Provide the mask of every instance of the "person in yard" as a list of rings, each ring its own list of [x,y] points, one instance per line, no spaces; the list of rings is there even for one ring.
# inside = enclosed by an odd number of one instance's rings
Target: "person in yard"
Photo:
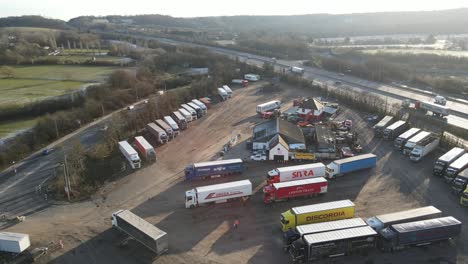
[[[233,226],[236,230],[238,227],[239,221],[236,219],[233,224]]]

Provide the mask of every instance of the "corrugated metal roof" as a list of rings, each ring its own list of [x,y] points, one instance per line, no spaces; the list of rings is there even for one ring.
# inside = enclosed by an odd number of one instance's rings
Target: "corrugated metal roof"
[[[441,211],[433,206],[426,206],[428,207],[423,207],[404,211],[381,215],[376,216],[381,222],[385,223],[389,223],[401,220],[402,219],[409,219],[423,216],[428,215],[438,214],[442,212]]]
[[[230,159],[228,160],[222,160],[212,161],[196,163],[193,165],[196,167],[211,166],[227,164],[241,163],[243,162],[242,159]]]
[[[300,214],[312,212],[316,212],[320,211],[329,210],[346,207],[355,206],[353,202],[349,200],[339,200],[341,201],[337,201],[308,205],[299,207],[295,207],[291,209],[294,214]]]
[[[301,225],[296,227],[297,232],[302,236],[302,235],[315,233],[326,232],[336,230],[351,228],[365,226],[367,226],[366,222],[363,219],[359,218],[353,218],[351,219],[347,219],[327,222],[310,224],[306,225]]]
[[[312,178],[300,180],[291,181],[287,182],[274,183],[273,185],[276,189],[281,188],[296,186],[298,186],[308,184],[318,183],[327,182],[327,181],[325,178],[321,177],[315,177],[317,178]]]
[[[323,163],[319,162],[320,163],[315,163],[292,166],[284,167],[277,168],[277,169],[280,173],[293,170],[305,170],[322,167],[326,167],[325,166]]]
[[[206,186],[196,187],[198,193],[207,192],[217,191],[221,189],[230,188],[232,188],[251,185],[253,184],[248,180],[242,180],[240,181],[229,182],[225,183],[212,185]]]
[[[333,161],[333,163],[338,164],[340,165],[341,164],[356,161],[364,159],[372,158],[377,156],[371,153],[369,153],[367,154],[359,155],[352,157],[347,158]]]
[[[368,236],[377,235],[376,231],[371,228],[372,227],[366,226],[362,226],[364,227],[359,227],[347,229],[331,231],[327,232],[311,234],[304,236],[304,240],[307,245],[316,244],[326,242],[339,240],[352,238]]]
[[[461,223],[460,221],[455,218],[451,216],[447,217],[445,217],[418,221],[412,222],[393,225],[392,224],[391,228],[400,233],[413,232],[413,231],[429,229],[446,226],[460,225]]]
[[[151,224],[142,218],[136,215],[130,211],[128,210],[123,210],[117,214],[118,216],[127,222],[132,224],[134,227],[150,236],[154,239],[156,239],[164,235],[166,235],[166,233],[155,226]]]

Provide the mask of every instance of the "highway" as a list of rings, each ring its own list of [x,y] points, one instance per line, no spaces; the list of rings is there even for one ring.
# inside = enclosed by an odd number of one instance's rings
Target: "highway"
[[[400,103],[405,99],[425,101],[433,101],[434,96],[431,92],[411,87],[400,87],[371,81],[348,75],[339,75],[338,73],[312,67],[303,66],[301,61],[276,60],[275,65],[275,69],[279,70],[285,68],[289,68],[292,66],[298,66],[305,69],[304,78],[316,81],[328,85],[328,87],[339,89],[340,87],[335,85],[335,81],[339,81],[345,86],[355,90],[375,93],[385,98],[390,104],[396,103]],[[157,40],[163,43],[171,45],[187,45],[206,48],[216,53],[229,56],[246,62],[252,65],[262,66],[264,62],[272,63],[272,58],[223,48],[174,40],[165,38],[133,36],[134,37],[152,39]],[[447,105],[451,110],[450,115],[445,118],[449,124],[466,129],[468,129],[468,101],[454,98],[448,98]]]

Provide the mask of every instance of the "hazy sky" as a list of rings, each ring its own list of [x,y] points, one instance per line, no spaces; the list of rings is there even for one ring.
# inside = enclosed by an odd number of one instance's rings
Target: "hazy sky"
[[[73,17],[84,15],[106,15],[161,14],[183,17],[229,15],[286,15],[297,14],[330,13],[334,14],[364,12],[435,10],[468,7],[468,0],[388,0],[384,1],[374,0],[290,0],[286,1],[270,0],[164,0],[76,0],[72,1],[68,0],[0,0],[0,16],[39,15],[67,20]]]

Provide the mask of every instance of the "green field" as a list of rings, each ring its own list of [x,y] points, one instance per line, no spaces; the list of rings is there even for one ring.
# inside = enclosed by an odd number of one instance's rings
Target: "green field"
[[[0,122],[0,138],[4,137],[12,133],[16,132],[20,130],[29,128],[34,126],[37,120],[37,118],[33,118],[31,119],[26,119],[11,121]]]
[[[13,79],[26,79],[49,80],[71,80],[85,82],[89,82],[100,81],[117,68],[113,67],[89,66],[80,66],[58,65],[45,65],[43,66],[19,66],[13,67]],[[0,78],[5,76],[0,75]]]
[[[379,53],[402,54],[408,53],[411,54],[424,54],[435,55],[443,56],[464,57],[468,57],[468,52],[466,51],[460,51],[442,50],[438,50],[432,49],[434,50],[426,49],[370,49],[361,51],[364,53],[372,54]]]

